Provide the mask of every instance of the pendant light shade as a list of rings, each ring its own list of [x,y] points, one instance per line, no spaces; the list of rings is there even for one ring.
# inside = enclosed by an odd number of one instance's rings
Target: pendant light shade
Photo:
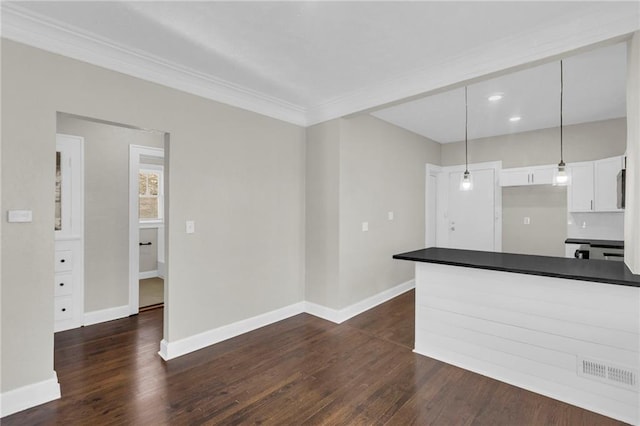
[[[468,169],[468,136],[467,138],[468,130],[468,107],[467,90],[467,86],[465,86],[465,171],[461,177],[460,186],[460,191],[468,191],[473,189],[473,181]]]
[[[553,185],[560,186],[567,186],[569,179],[566,168],[566,165],[563,160],[563,62],[561,59],[560,64],[560,161],[557,168],[554,173]]]

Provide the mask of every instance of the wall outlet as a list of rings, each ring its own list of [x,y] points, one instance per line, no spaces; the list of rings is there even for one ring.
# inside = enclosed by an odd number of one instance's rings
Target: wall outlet
[[[393,211],[389,211],[388,214],[388,219],[389,221],[393,221],[394,219],[394,213]]]
[[[524,225],[529,225],[531,221],[530,218],[531,217],[524,217],[524,222],[523,220]]]
[[[368,222],[362,222],[362,230],[363,232],[367,232],[369,230],[369,226]]]
[[[190,234],[195,233],[195,222],[193,221],[186,221],[186,233]]]

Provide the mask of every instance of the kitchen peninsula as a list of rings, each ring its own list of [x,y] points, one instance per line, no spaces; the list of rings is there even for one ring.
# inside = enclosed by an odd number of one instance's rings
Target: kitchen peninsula
[[[640,276],[632,274],[622,262],[549,257],[438,248],[429,248],[392,256],[396,259],[414,261],[416,290],[415,352],[578,406],[633,424],[640,423],[640,395],[638,389],[638,373],[640,369]]]

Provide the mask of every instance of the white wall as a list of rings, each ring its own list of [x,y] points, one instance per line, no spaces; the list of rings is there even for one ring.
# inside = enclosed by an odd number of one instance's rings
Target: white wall
[[[640,140],[640,32],[636,32],[629,44],[627,56],[628,60],[627,81],[627,105],[628,123],[627,138],[628,142],[627,153],[627,162],[625,224],[624,234],[625,238],[625,262],[633,273],[640,275]]]
[[[169,305],[165,312],[165,338],[170,342],[299,302],[303,299],[304,233],[304,129],[273,119],[2,39],[2,209],[33,209],[34,222],[26,224],[2,224],[2,393],[49,380],[53,371],[53,204],[56,113],[63,112],[146,128],[169,132],[168,169],[170,176],[168,208],[169,215],[167,297]],[[184,234],[184,224],[187,219],[196,221],[196,234]]]

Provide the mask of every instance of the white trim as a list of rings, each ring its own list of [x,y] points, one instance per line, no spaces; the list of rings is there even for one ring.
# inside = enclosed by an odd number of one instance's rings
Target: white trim
[[[58,382],[57,374],[54,370],[50,379],[35,383],[5,392],[0,394],[0,417],[4,417],[26,409],[61,398],[60,386]]]
[[[164,339],[161,341],[159,355],[166,361],[226,340],[285,319],[304,312],[304,302],[299,302],[279,309],[210,330],[185,338],[177,340],[173,342],[168,342]]]
[[[142,229],[155,229],[164,228],[164,221],[140,221],[139,224],[139,228]]]
[[[84,314],[84,325],[86,326],[100,323],[114,320],[124,318],[129,316],[129,305],[122,305],[124,306],[114,307],[96,311],[88,312]]]
[[[157,270],[153,270],[149,271],[144,271],[139,273],[139,280],[152,278],[159,277],[159,271]]]
[[[165,262],[161,262],[159,261],[157,262],[158,268],[157,272],[158,274],[157,276],[163,279],[165,279]]]
[[[164,149],[137,145],[130,145],[129,148],[129,310],[128,314],[134,315],[138,313],[139,308],[139,231],[141,226],[139,221],[138,200],[138,171],[140,168],[140,155],[155,157],[164,158]]]
[[[415,288],[415,280],[410,280],[399,285],[376,294],[361,301],[339,310],[330,308],[310,302],[305,302],[305,312],[323,319],[339,324],[347,320],[379,305],[408,291]]]
[[[544,25],[510,37],[504,37],[498,42],[463,51],[423,68],[393,76],[383,83],[358,89],[317,105],[305,106],[295,104],[165,60],[145,52],[140,52],[34,12],[11,2],[2,2],[2,37],[13,40],[172,88],[302,126],[308,126],[408,98],[425,94],[441,88],[549,59],[608,40],[623,38],[640,29],[638,13],[631,13],[623,6],[613,6],[611,2],[597,4],[580,14],[548,20]]]

